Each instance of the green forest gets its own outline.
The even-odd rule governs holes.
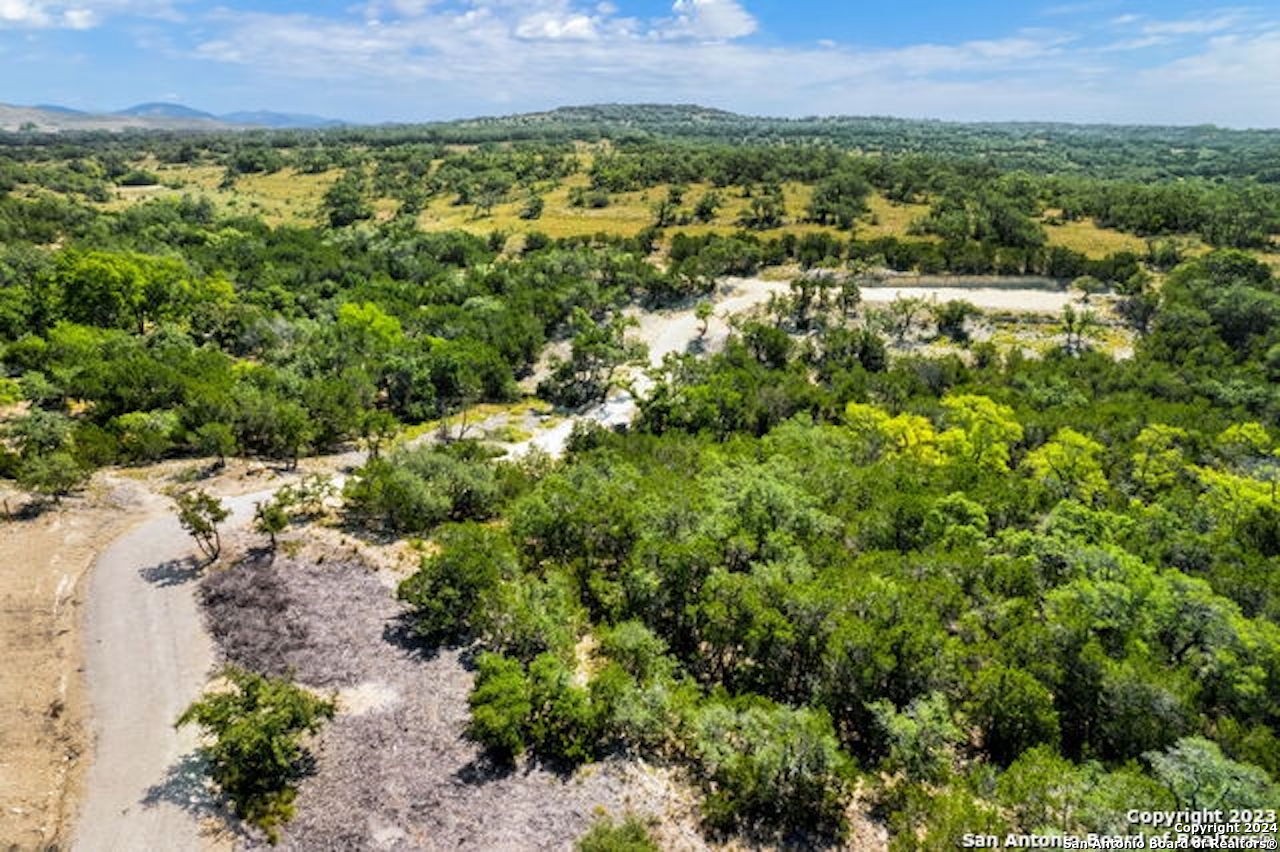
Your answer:
[[[1273,132],[853,120],[765,120],[682,107],[605,107],[437,125],[245,133],[11,134],[0,139],[0,471],[50,512],[73,500],[99,469],[181,459],[261,458],[290,469],[306,458],[361,446],[369,456],[342,488],[342,523],[385,537],[429,541],[418,569],[397,588],[421,643],[474,650],[468,734],[500,764],[534,760],[563,771],[618,755],[678,766],[696,783],[707,838],[815,846],[846,844],[853,818],[883,825],[893,849],[954,849],[963,833],[1134,833],[1127,810],[1273,809],[1280,805],[1280,293],[1280,136]],[[734,327],[721,350],[671,354],[634,387],[638,412],[629,427],[576,423],[564,454],[511,457],[481,437],[413,442],[404,437],[484,405],[522,402],[549,345],[563,350],[535,392],[564,417],[602,401],[645,356],[630,334],[634,313],[705,302],[727,275],[790,278],[789,291]],[[1036,276],[1112,299],[1125,352],[1089,341],[1086,318],[1070,312],[1038,352],[970,335],[973,305],[868,307],[862,296],[891,273]],[[228,194],[260,175],[333,175],[314,207],[285,222],[215,202],[195,185],[118,204],[121,188],[161,185],[164,168],[210,167]],[[562,235],[539,230],[554,191],[603,222],[595,233]],[[1134,250],[1066,246],[1051,235],[1073,221],[1138,240]],[[874,231],[872,199],[919,210],[896,234]],[[622,193],[646,194],[640,227],[614,227],[608,212]],[[419,216],[435,201],[466,212],[467,228],[424,228]]]

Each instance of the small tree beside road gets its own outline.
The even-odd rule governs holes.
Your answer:
[[[209,563],[216,561],[221,551],[221,543],[217,525],[231,515],[221,500],[202,490],[179,493],[174,498],[179,523],[194,539],[201,552]]]

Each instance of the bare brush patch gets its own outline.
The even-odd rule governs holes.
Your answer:
[[[208,628],[225,660],[235,665],[273,676],[288,675],[296,658],[307,646],[308,630],[293,606],[295,601],[269,559],[249,557],[227,569],[211,573],[201,584],[200,599],[207,616]]]
[[[314,687],[339,687],[340,715],[318,735],[316,773],[300,784],[296,818],[285,827],[281,845],[285,849],[567,849],[588,828],[598,809],[659,815],[670,823],[671,802],[695,800],[691,791],[676,795],[672,784],[632,761],[614,758],[565,776],[528,762],[513,770],[492,764],[465,732],[469,716],[467,698],[473,682],[468,649],[425,646],[412,632],[404,609],[370,565],[344,549],[318,560],[320,543],[306,550],[310,557],[247,560],[205,579],[202,597],[224,657],[246,666],[289,674],[296,681]],[[694,818],[677,817],[676,835],[693,841],[681,848],[700,848]]]

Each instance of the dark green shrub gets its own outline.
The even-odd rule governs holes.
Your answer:
[[[266,831],[273,844],[278,837],[278,826],[292,817],[296,786],[307,754],[302,738],[318,731],[325,720],[333,718],[335,705],[281,679],[269,678],[231,666],[222,673],[234,689],[209,693],[186,709],[175,724],[181,726],[194,723],[213,739],[204,749],[211,777],[232,802],[239,817]]]
[[[532,709],[530,683],[520,662],[497,654],[487,653],[479,656],[476,683],[468,699],[471,710],[471,718],[467,731],[470,737],[488,749],[498,758],[509,761],[522,754],[526,748],[528,720]]]
[[[439,639],[460,636],[471,628],[476,610],[495,590],[500,580],[514,576],[517,572],[514,550],[504,532],[473,523],[444,527],[436,538],[441,551],[423,559],[419,571],[402,582],[397,597],[413,606],[418,630],[426,636]]]
[[[828,716],[811,709],[794,709],[764,701],[744,702],[712,702],[698,713],[693,749],[697,762],[696,770],[705,782],[707,822],[719,829],[749,828],[758,825],[823,833],[838,836],[847,828],[844,814],[853,768],[852,761],[840,750]]]

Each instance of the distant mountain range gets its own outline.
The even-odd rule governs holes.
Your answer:
[[[254,126],[278,128],[297,128],[301,129],[338,127],[346,125],[344,121],[306,114],[286,113],[267,111],[240,111],[222,115],[218,118],[224,122],[241,126]]]
[[[13,106],[0,104],[0,131],[33,130],[40,131],[87,130],[167,129],[173,130],[250,128],[257,127],[280,129],[317,129],[343,126],[346,122],[314,115],[263,111],[240,111],[218,115],[175,103],[151,102],[108,113],[87,112],[58,105]]]
[[[144,118],[175,119],[182,120],[201,120],[218,121],[217,116],[179,104],[159,102],[151,102],[137,105],[112,113],[116,115]]]

